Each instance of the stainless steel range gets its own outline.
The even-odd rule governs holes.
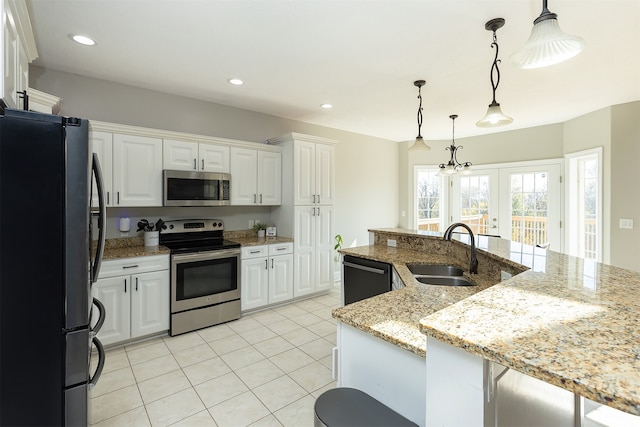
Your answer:
[[[241,314],[240,291],[240,244],[223,239],[223,221],[218,219],[199,219],[167,221],[160,234],[160,244],[171,250],[171,298],[170,335],[172,336],[207,327],[239,318]]]

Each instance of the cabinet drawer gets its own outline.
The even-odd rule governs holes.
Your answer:
[[[268,245],[260,245],[256,246],[249,246],[241,248],[241,259],[249,259],[263,257],[267,257],[269,252]]]
[[[147,272],[154,271],[165,270],[169,269],[169,255],[155,255],[153,256],[148,256],[128,258],[104,261],[101,265],[99,279]]]
[[[278,255],[289,254],[293,252],[293,244],[291,243],[283,243],[279,244],[273,244],[269,245],[269,256],[274,256]]]

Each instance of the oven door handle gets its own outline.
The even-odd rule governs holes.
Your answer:
[[[240,249],[231,249],[227,250],[220,250],[200,252],[195,253],[183,254],[176,254],[172,255],[172,261],[178,263],[190,262],[202,260],[218,259],[233,256],[239,256],[241,252]]]

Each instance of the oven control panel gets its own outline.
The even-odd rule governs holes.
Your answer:
[[[177,233],[204,232],[207,231],[224,231],[224,225],[222,219],[195,219],[193,220],[177,220],[165,221],[166,229],[162,229],[162,234]]]

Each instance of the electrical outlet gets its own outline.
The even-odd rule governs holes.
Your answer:
[[[511,274],[503,270],[501,272],[501,281],[504,281],[509,279],[513,276]]]
[[[254,220],[249,220],[249,228],[253,228],[253,227],[255,224]]]
[[[396,247],[396,240],[392,239],[387,239],[387,246],[392,247]]]

